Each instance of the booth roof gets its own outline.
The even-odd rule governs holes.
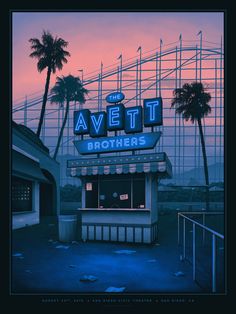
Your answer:
[[[109,157],[91,158],[87,159],[83,158],[75,160],[68,160],[67,167],[67,175],[74,177],[97,175],[120,174],[157,172],[160,176],[170,178],[172,177],[172,167],[166,153],[156,153],[154,154],[137,155],[127,156],[115,156]]]

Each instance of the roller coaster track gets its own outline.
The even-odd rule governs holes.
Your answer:
[[[184,45],[181,49],[178,47],[173,47],[163,51],[159,56],[158,52],[150,54],[146,57],[140,61],[137,57],[130,58],[132,59],[137,58],[134,61],[123,64],[122,69],[117,70],[117,67],[113,67],[113,68],[103,73],[102,78],[103,80],[107,78],[118,74],[119,73],[124,72],[151,61],[159,60],[165,56],[178,53],[178,52],[189,51],[194,51],[199,55],[201,51],[209,54],[224,55],[220,48],[211,49],[207,48],[199,48],[195,46],[191,47],[186,46],[185,48]],[[93,83],[98,82],[99,78],[99,70],[95,75],[88,77],[83,80],[83,86],[89,87],[88,86]],[[27,100],[27,108],[34,106],[42,102],[42,96],[38,96]],[[25,99],[23,101],[17,104],[13,104],[13,108],[12,112],[14,113],[25,109]],[[168,75],[162,77],[163,71],[161,74],[161,80],[164,80]],[[170,74],[177,70],[179,67],[174,68]],[[49,101],[52,95],[50,92],[48,98]],[[106,67],[108,68],[114,65]],[[180,65],[184,66],[185,64]],[[133,83],[129,85],[133,85]]]
[[[209,156],[215,163],[223,161],[223,142],[224,86],[223,82],[224,66],[224,55],[222,43],[209,46],[207,41],[189,41],[182,41],[178,41],[152,50],[122,61],[118,60],[113,64],[99,68],[82,76],[82,84],[90,91],[86,98],[86,108],[97,111],[104,109],[106,95],[114,91],[120,90],[127,96],[123,102],[126,106],[142,105],[142,99],[159,96],[163,97],[163,117],[165,121],[165,126],[157,127],[164,132],[157,149],[167,152],[172,160],[174,165],[173,169],[174,175],[180,174],[191,167],[186,165],[186,160],[191,157],[194,162],[192,168],[201,168],[201,148],[196,125],[186,125],[180,116],[176,116],[173,110],[170,114],[170,102],[173,90],[189,80],[201,80],[207,86],[211,84],[210,90],[212,97],[212,107],[211,122],[203,120],[204,132],[213,136],[209,138],[213,144],[207,146]],[[22,97],[12,105],[13,120],[18,123],[22,123],[35,130],[39,119],[43,93],[38,91],[28,96],[26,101]],[[41,138],[53,154],[61,125],[64,111],[63,107],[47,105]],[[71,104],[70,114],[65,128],[60,150],[60,155],[69,154],[76,155],[75,149],[72,142],[75,137],[71,126],[73,122],[73,111],[83,107],[78,104]],[[194,151],[189,156],[190,146],[194,147]],[[48,103],[53,95],[49,92]],[[188,142],[188,149],[185,147]]]

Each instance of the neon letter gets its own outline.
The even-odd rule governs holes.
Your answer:
[[[91,115],[91,120],[94,128],[97,134],[99,133],[99,130],[104,116],[102,115],[104,114],[100,114],[98,117],[98,120],[95,119],[97,118],[93,115]]]
[[[146,107],[149,108],[149,113],[150,121],[154,121],[155,119],[155,109],[159,104],[159,102],[158,101],[154,101],[152,102],[148,102],[146,103]]]
[[[145,145],[146,144],[146,140],[144,136],[141,136],[139,139],[139,145]]]
[[[88,150],[92,150],[93,148],[93,143],[92,142],[88,142]]]
[[[117,118],[119,119],[120,117],[120,111],[119,107],[112,107],[109,109],[109,113],[108,117],[109,121],[109,126],[119,126],[119,120],[117,120]]]
[[[100,149],[100,142],[95,142],[94,147],[94,149]]]
[[[82,113],[80,113],[78,118],[77,121],[75,129],[75,131],[79,131],[80,127],[84,130],[87,130],[88,128],[88,126],[87,126]]]
[[[127,110],[127,114],[130,118],[130,128],[133,129],[135,128],[135,116],[139,113],[138,109],[129,109],[131,110]]]

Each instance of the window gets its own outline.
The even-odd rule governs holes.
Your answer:
[[[137,179],[134,178],[133,183],[133,208],[145,208],[145,177]]]
[[[99,203],[100,207],[107,208],[131,208],[131,180],[121,180],[123,179],[117,180],[109,180],[109,181],[104,179],[100,181],[100,198]]]
[[[145,178],[144,174],[137,174],[133,175],[127,174],[128,175],[123,174],[116,176],[111,175],[101,176],[97,177],[96,181],[88,181],[85,186],[86,194],[86,208],[133,208],[140,209],[145,208]],[[92,183],[92,190],[88,190],[88,183],[90,183],[89,188]]]
[[[12,211],[15,212],[28,211],[32,211],[32,182],[27,180],[15,177],[12,177]]]
[[[90,181],[86,183],[86,208],[97,208],[98,206],[98,182],[96,181]]]

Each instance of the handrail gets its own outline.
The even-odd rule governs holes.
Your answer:
[[[198,215],[209,214],[217,214],[222,215],[225,213],[223,212],[216,212],[206,211],[198,212],[200,211],[196,212],[189,211],[183,212],[181,210],[180,214],[184,214],[195,215],[200,214]]]
[[[219,212],[187,212],[189,213],[183,212],[179,212],[178,215],[178,243],[179,245],[180,235],[180,229],[179,218],[182,217],[183,219],[183,260],[185,259],[186,253],[186,228],[185,224],[186,220],[190,221],[192,223],[193,227],[192,248],[192,254],[193,276],[193,280],[196,281],[196,225],[202,228],[203,234],[203,244],[205,240],[205,231],[206,231],[212,234],[212,264],[211,262],[212,268],[212,292],[216,292],[216,237],[220,238],[220,239],[224,240],[224,235],[221,234],[217,232],[212,229],[205,226],[205,219],[203,220],[203,224],[199,223],[196,221],[186,216],[186,214],[202,214],[204,219],[205,218],[205,214],[223,214]]]
[[[204,225],[197,222],[182,214],[183,213],[178,213],[178,215],[179,215],[192,222],[192,223],[197,225],[209,232],[221,238],[222,239],[224,239],[224,236],[221,234],[217,232],[212,229],[209,228]]]

